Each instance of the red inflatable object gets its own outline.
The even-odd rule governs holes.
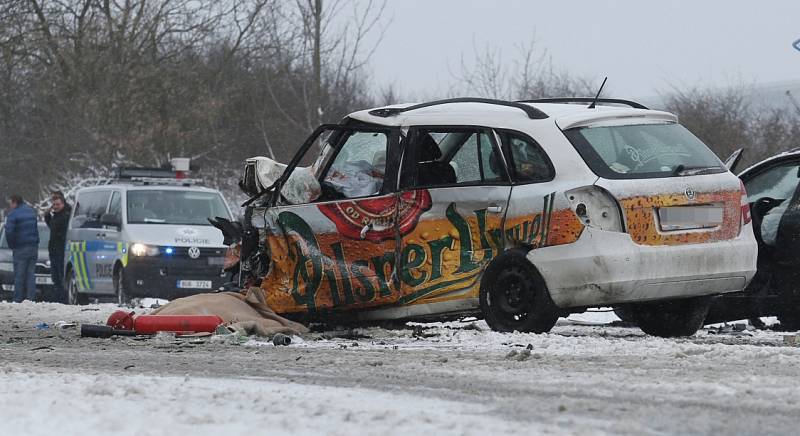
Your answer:
[[[189,333],[206,332],[213,333],[219,325],[224,323],[221,317],[214,315],[144,315],[134,316],[134,312],[116,311],[110,315],[107,321],[107,325],[115,329],[132,330],[137,334],[154,334],[160,332],[170,332]]]
[[[134,329],[137,334],[154,334],[161,331],[174,332],[206,332],[213,333],[219,325],[225,323],[220,317],[215,315],[139,315],[134,318]]]
[[[133,330],[134,326],[134,318],[135,312],[130,312],[119,310],[117,310],[110,315],[106,323],[106,324],[114,329],[123,330]]]

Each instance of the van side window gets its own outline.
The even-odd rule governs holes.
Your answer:
[[[102,228],[100,221],[101,216],[105,213],[110,196],[110,191],[96,191],[94,192],[88,192],[79,194],[76,203],[73,218],[71,221],[71,228]]]
[[[520,133],[511,131],[499,131],[509,165],[512,177],[515,183],[530,183],[550,181],[554,178],[554,170],[552,164],[547,156],[535,140]]]

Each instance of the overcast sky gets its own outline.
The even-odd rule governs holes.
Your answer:
[[[767,1],[710,0],[696,1],[596,1],[553,0],[545,1],[502,0],[389,0],[386,15],[392,21],[370,63],[372,76],[378,86],[393,82],[405,95],[420,96],[440,94],[450,89],[454,79],[450,71],[458,70],[461,56],[472,57],[474,43],[501,47],[508,62],[512,60],[515,44],[534,39],[551,54],[555,65],[575,75],[597,79],[598,85],[604,76],[609,76],[607,96],[634,98],[650,97],[673,86],[710,86],[734,83],[764,83],[800,79],[800,53],[791,46],[800,36],[800,0]]]

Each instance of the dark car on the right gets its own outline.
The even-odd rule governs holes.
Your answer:
[[[771,157],[758,163],[741,172],[739,176],[746,187],[754,231],[759,247],[757,270],[755,277],[743,292],[729,294],[716,298],[705,323],[711,323],[741,319],[750,319],[758,325],[758,318],[764,316],[777,316],[784,330],[800,330],[800,148]]]

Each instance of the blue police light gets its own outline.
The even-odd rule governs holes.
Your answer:
[[[172,247],[168,247],[165,249],[165,253],[167,254],[171,254],[169,255],[173,254],[174,250]]]

